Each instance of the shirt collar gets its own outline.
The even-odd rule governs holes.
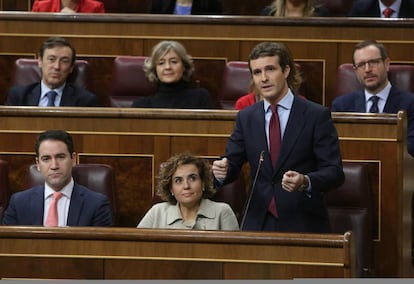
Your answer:
[[[48,92],[50,91],[54,91],[61,97],[63,93],[63,90],[66,84],[66,82],[61,86],[55,89],[51,89],[44,84],[43,79],[41,82],[41,98],[45,97]]]
[[[289,89],[288,88],[288,93],[279,101],[278,106],[279,106],[287,110],[290,110],[292,106],[294,98],[294,96],[291,90]],[[265,113],[269,111],[270,111],[270,104],[265,98],[264,103],[264,109]]]
[[[392,16],[395,14],[396,15],[398,14],[399,16],[399,12],[401,4],[401,0],[396,0],[391,6],[387,6],[382,3],[382,1],[378,0],[379,4],[379,6],[381,14],[382,16],[383,11],[388,7],[392,9],[394,12],[394,14]]]
[[[387,85],[386,86],[386,87],[376,94],[375,95],[379,97],[382,100],[386,101],[389,95],[391,89],[391,85],[389,81]],[[366,102],[375,94],[369,93],[365,88],[364,92],[365,94],[365,98]]]
[[[200,216],[211,219],[214,219],[216,214],[215,213],[215,212],[211,210],[211,206],[209,206],[210,200],[202,198],[201,201],[199,209],[197,213],[197,219],[199,215]],[[175,206],[170,206],[167,210],[167,224],[170,225],[176,222],[176,221],[183,220],[180,210],[178,202]]]
[[[65,196],[70,199],[73,189],[74,185],[74,181],[72,177],[70,181],[70,182],[61,189],[60,192]],[[46,183],[45,182],[44,198],[45,200],[49,198],[55,191]]]

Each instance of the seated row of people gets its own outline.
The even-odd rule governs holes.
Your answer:
[[[351,17],[374,17],[409,18],[414,17],[414,1],[410,0],[356,0],[352,5],[347,15]],[[148,13],[157,14],[197,15],[216,15],[223,14],[223,7],[222,0],[152,0]],[[324,1],[310,0],[274,0],[269,6],[263,7],[260,15],[265,16],[288,17],[323,17],[330,16],[330,12]],[[98,13],[105,13],[104,3],[98,0],[35,0],[32,7],[32,11],[37,12]]]
[[[84,80],[77,84],[73,84],[72,73],[76,73],[79,66],[75,66],[76,58],[75,48],[64,38],[52,37],[42,44],[38,53],[38,68],[34,64],[34,60],[30,60],[30,69],[26,62],[20,67],[21,60],[16,61],[15,69],[20,70],[37,70],[41,80],[28,84],[22,79],[16,79],[18,83],[9,90],[5,104],[11,106],[73,106],[92,107],[100,105],[97,96],[86,90]],[[162,41],[153,48],[151,57],[147,58],[143,69],[150,85],[157,86],[156,91],[152,96],[146,96],[126,106],[146,108],[146,107],[169,108],[192,108],[205,109],[212,108],[212,100],[208,91],[203,88],[193,88],[191,81],[194,70],[193,60],[184,47],[177,41]],[[32,76],[26,71],[18,71],[13,77],[28,76],[32,82]],[[86,75],[78,77],[89,77]]]
[[[49,130],[39,134],[35,143],[36,157],[36,165],[44,179],[44,183],[16,193],[12,195],[2,220],[3,225],[60,226],[109,226],[113,225],[111,205],[106,195],[96,192],[75,182],[72,176],[72,170],[76,162],[76,155],[73,140],[70,134],[62,130]],[[172,157],[163,164],[157,177],[157,193],[164,202],[155,205],[139,223],[138,227],[147,228],[164,228],[210,230],[239,230],[239,225],[236,217],[229,204],[208,200],[215,192],[212,186],[212,177],[209,164],[204,160],[187,153],[181,153]]]
[[[6,105],[13,106],[61,106],[94,107],[100,105],[96,95],[81,87],[67,81],[73,69],[76,57],[76,50],[66,39],[58,37],[51,37],[41,45],[38,56],[38,62],[41,72],[41,81],[24,86],[20,85],[14,86],[9,90],[6,101]],[[145,62],[144,69],[146,76],[150,82],[157,86],[155,94],[138,99],[132,103],[132,107],[149,108],[182,108],[205,109],[213,108],[211,96],[206,89],[192,87],[191,80],[194,69],[193,61],[183,45],[175,41],[161,41],[152,49],[152,54]]]
[[[400,91],[389,82],[387,73],[390,65],[390,60],[384,45],[375,41],[363,41],[355,46],[352,59],[356,76],[365,90],[355,93],[338,97],[333,101],[331,110],[335,111],[396,113],[400,110],[406,110],[408,119],[408,137],[409,153],[414,156],[414,95]],[[207,109],[212,108],[212,100],[208,91],[203,88],[193,88],[190,83],[194,68],[192,60],[183,45],[175,41],[162,41],[153,47],[151,56],[147,59],[144,65],[144,70],[148,80],[157,86],[156,94],[137,99],[131,107],[150,108],[174,108]],[[13,86],[7,96],[7,105],[42,106],[98,106],[98,99],[94,94],[78,86],[65,82],[73,69],[76,56],[76,52],[72,45],[63,38],[52,37],[43,43],[39,52],[39,65],[41,69],[42,77],[41,81],[27,86]],[[236,109],[242,109],[260,100],[261,92],[253,83],[250,87],[252,92],[236,101]],[[300,86],[301,79],[295,63],[290,72],[295,74],[294,78],[289,76],[288,85],[295,94]],[[267,80],[265,75],[262,80]]]

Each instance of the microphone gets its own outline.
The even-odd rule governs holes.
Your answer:
[[[259,157],[259,159],[257,169],[254,178],[245,207],[245,209],[243,213],[242,222],[241,220],[240,230],[242,230],[243,229],[247,213],[250,206],[251,199],[253,194],[258,176],[259,173],[263,162],[264,162],[264,155],[265,151],[261,151]]]

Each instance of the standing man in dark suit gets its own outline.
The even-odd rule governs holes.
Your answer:
[[[35,146],[36,154],[36,163],[38,168],[45,180],[45,184],[13,194],[10,200],[9,205],[5,213],[2,221],[4,225],[33,225],[56,226],[112,226],[112,214],[109,201],[105,195],[93,191],[85,187],[74,182],[72,175],[72,168],[76,161],[76,156],[71,136],[64,131],[58,130],[50,130],[40,134],[37,139]],[[51,221],[53,215],[56,222]]]
[[[370,17],[393,18],[410,18],[414,17],[414,0],[355,0],[347,16],[354,17]]]
[[[72,84],[67,81],[68,77],[73,71],[76,58],[76,52],[74,48],[66,39],[58,37],[51,37],[42,44],[38,56],[38,63],[41,70],[41,82],[39,82],[25,86],[15,86],[10,89],[7,98],[6,105],[21,106],[67,106],[90,107],[98,106],[98,100],[96,96],[90,92],[78,86]]]
[[[226,147],[225,158],[213,162],[212,171],[218,183],[225,184],[234,180],[238,175],[243,164],[248,161],[250,166],[252,184],[257,173],[257,179],[250,192],[250,203],[247,207],[242,225],[243,230],[283,231],[288,232],[330,232],[329,219],[323,198],[324,192],[343,184],[344,176],[337,132],[332,122],[329,109],[293,94],[290,87],[296,83],[300,78],[289,50],[286,46],[280,43],[263,42],[254,47],[249,57],[249,66],[255,87],[261,94],[263,100],[238,112],[235,127]],[[274,128],[269,125],[280,126],[280,134],[273,136]],[[280,145],[278,157],[273,157],[276,145]],[[275,124],[272,120],[279,120],[280,123]],[[273,142],[282,140],[280,144]]]
[[[343,95],[338,97],[333,100],[331,110],[337,112],[359,112],[396,113],[401,110],[407,111],[407,149],[410,155],[414,157],[414,94],[399,90],[396,86],[392,86],[388,79],[388,73],[390,62],[387,51],[384,45],[372,40],[367,40],[357,44],[354,48],[352,57],[355,73],[363,88],[352,93]]]

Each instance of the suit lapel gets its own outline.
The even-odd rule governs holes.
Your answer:
[[[61,100],[60,105],[61,106],[72,106],[73,104],[74,92],[73,88],[66,83],[65,87],[63,91]]]
[[[276,166],[273,173],[275,176],[281,168],[284,163],[295,145],[300,133],[301,133],[306,121],[305,114],[306,116],[306,105],[295,96],[292,106],[287,124],[283,138],[279,157],[276,163]]]
[[[27,98],[27,105],[32,106],[38,106],[39,104],[41,93],[40,83],[39,83],[32,89]]]
[[[44,207],[44,185],[41,186],[38,186],[33,193],[33,194],[30,200],[31,204],[32,205],[28,208],[33,208],[32,217],[33,219],[31,223],[37,225],[43,225]]]
[[[400,105],[400,101],[401,95],[395,88],[396,87],[391,87],[391,89],[385,105],[384,108],[383,112],[386,113],[396,113],[401,109]]]
[[[358,93],[357,97],[354,102],[355,105],[354,106],[355,112],[365,113],[367,111],[366,108],[365,95],[364,90],[362,90]]]
[[[84,199],[84,195],[82,191],[76,183],[75,183],[72,194],[70,202],[67,224],[69,226],[77,226],[79,222],[80,215],[83,207]]]
[[[269,151],[269,147],[266,134],[265,125],[265,115],[264,104],[262,100],[261,102],[255,104],[256,108],[251,118],[250,124],[251,123],[249,128],[251,132],[251,137],[254,137],[255,140],[253,144],[255,147],[254,155],[257,156],[257,160],[259,157],[259,153],[264,150],[265,157],[264,161],[268,168],[273,170],[273,166],[271,162],[271,156]]]

